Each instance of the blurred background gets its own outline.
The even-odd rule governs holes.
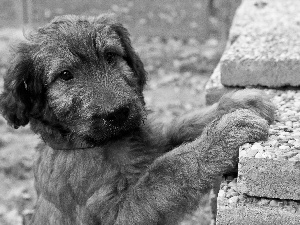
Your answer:
[[[156,114],[163,123],[169,121],[176,116],[205,105],[204,96],[204,87],[210,75],[220,59],[226,43],[230,26],[236,9],[242,0],[127,0],[39,0],[0,0],[0,93],[3,88],[3,79],[9,66],[12,48],[18,41],[24,39],[23,34],[48,22],[57,15],[71,14],[95,16],[104,13],[114,13],[120,22],[124,24],[130,32],[134,47],[141,57],[148,73],[148,84],[145,91],[146,106]],[[34,207],[35,197],[33,182],[32,164],[34,157],[34,148],[38,141],[38,136],[33,134],[28,126],[17,130],[8,127],[5,120],[0,115],[0,225],[22,225],[22,214],[29,214]],[[208,202],[209,196],[205,196],[202,201],[198,211],[185,219],[182,225],[208,225],[210,221],[210,208]]]

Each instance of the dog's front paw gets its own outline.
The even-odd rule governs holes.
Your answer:
[[[225,148],[235,148],[245,143],[251,142],[255,142],[267,139],[268,135],[268,129],[269,127],[266,120],[262,118],[255,113],[251,110],[247,109],[239,109],[231,113],[224,115],[220,120],[215,128],[216,129],[216,133],[223,144]]]
[[[220,100],[218,108],[220,111],[229,112],[235,111],[237,109],[247,109],[251,110],[259,115],[263,118],[267,120],[270,125],[274,120],[275,116],[275,107],[266,94],[262,91],[255,89],[244,89],[246,90],[241,90],[224,95]]]
[[[204,158],[210,162],[213,166],[223,174],[231,171],[236,167],[238,160],[238,150],[240,146],[246,143],[259,141],[266,140],[268,136],[268,130],[269,126],[267,121],[255,113],[251,110],[245,109],[238,109],[233,112],[224,115],[219,119],[217,119],[207,126],[207,131],[204,133],[208,136],[206,138],[211,141],[210,144],[211,147]]]

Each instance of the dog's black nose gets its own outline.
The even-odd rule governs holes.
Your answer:
[[[108,122],[114,126],[121,126],[125,123],[129,116],[130,110],[130,109],[129,105],[127,105],[119,108],[113,112],[108,114],[104,119]]]

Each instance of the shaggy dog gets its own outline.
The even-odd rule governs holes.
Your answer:
[[[1,99],[1,111],[8,123],[16,128],[30,124],[32,130],[41,136],[41,143],[38,148],[34,171],[36,188],[38,196],[35,213],[30,224],[40,225],[111,224],[133,225],[142,224],[177,224],[185,214],[195,210],[202,196],[208,192],[218,176],[231,171],[236,166],[238,158],[238,146],[248,142],[253,142],[266,139],[268,134],[268,124],[274,120],[274,107],[260,92],[248,90],[227,94],[216,105],[176,118],[171,124],[159,124],[147,115],[143,96],[146,74],[142,62],[131,46],[127,30],[121,25],[104,16],[96,18],[89,18],[73,16],[63,16],[55,19],[49,24],[41,28],[18,46],[14,60],[5,78],[5,84]]]

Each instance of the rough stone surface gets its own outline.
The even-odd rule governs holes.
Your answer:
[[[269,87],[296,86],[300,86],[300,25],[300,1],[290,0],[266,0],[262,1],[256,0],[245,0],[237,11],[230,34],[230,38],[232,45],[225,52],[221,60],[221,83],[226,86],[239,86],[260,85]]]
[[[299,202],[295,201],[262,198],[252,197],[247,197],[237,192],[236,185],[236,179],[230,181],[224,181],[221,185],[221,189],[218,196],[218,204],[217,225],[253,225],[299,225],[300,223],[300,206]]]
[[[250,158],[242,157],[239,162],[238,181],[238,188],[239,192],[252,196],[274,198],[287,199],[300,200],[300,161],[290,161],[286,160],[284,161],[278,160],[255,158]]]
[[[232,88],[223,86],[220,81],[221,80],[220,73],[220,64],[218,64],[210,78],[207,83],[205,87],[205,97],[206,105],[211,105],[217,102],[218,102],[222,95],[223,95],[226,93],[238,89],[236,88]]]

